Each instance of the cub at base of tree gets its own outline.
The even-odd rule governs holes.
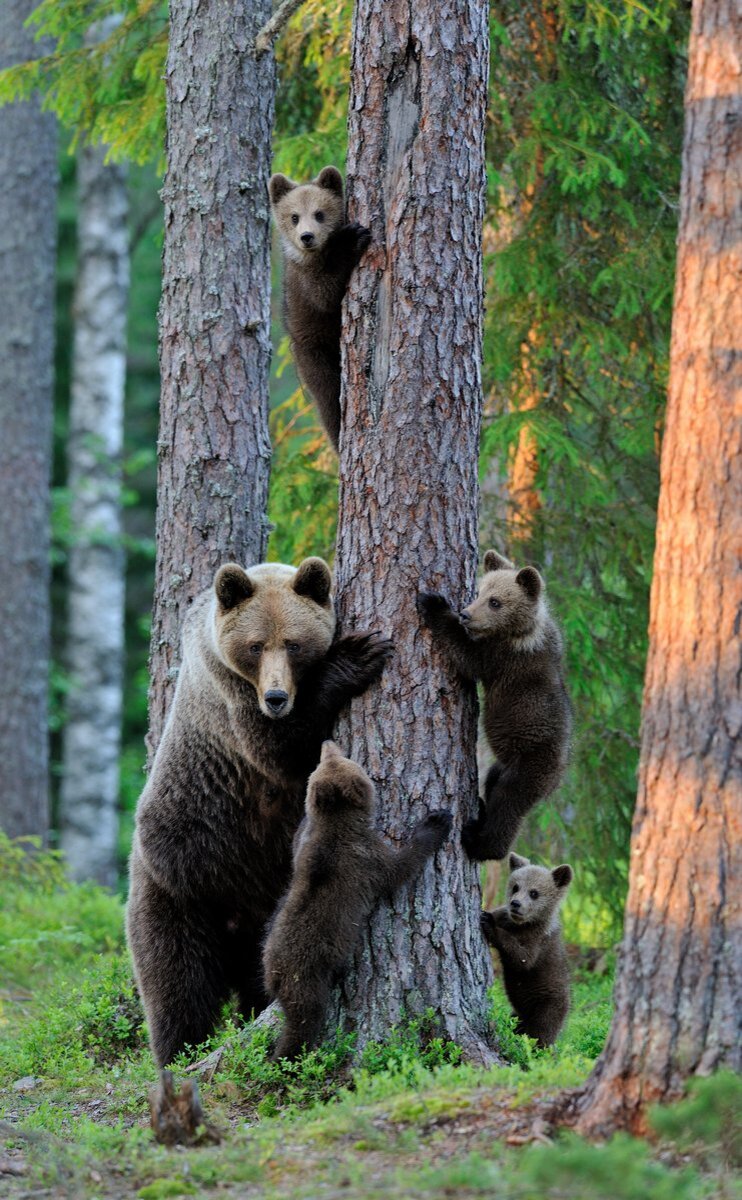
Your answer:
[[[569,968],[558,916],[559,907],[573,876],[572,868],[567,864],[551,869],[530,864],[528,859],[511,853],[509,861],[511,873],[508,883],[508,904],[481,915],[481,928],[486,941],[497,950],[502,964],[505,990],[518,1019],[517,1032],[535,1038],[541,1048],[556,1042],[569,1010],[570,1002]]]
[[[283,315],[298,373],[303,387],[312,396],[333,447],[338,450],[340,430],[341,361],[340,357],[341,305],[351,273],[370,242],[370,231],[357,223],[346,224],[342,177],[336,167],[328,166],[310,183],[298,185],[280,173],[270,179],[270,196],[273,213],[280,234],[284,258]]]
[[[563,676],[561,635],[547,607],[543,579],[533,566],[517,570],[511,562],[494,551],[485,553],[484,572],[476,600],[458,614],[441,594],[424,592],[417,597],[420,614],[456,669],[466,678],[484,683],[484,727],[489,745],[497,760],[488,772],[478,818],[465,824],[461,840],[469,856],[475,860],[503,859],[516,838],[523,817],[538,802],[550,795],[559,785],[567,763],[571,728],[571,707]]]
[[[263,954],[266,990],[280,1002],[286,1022],[274,1052],[276,1058],[295,1059],[302,1047],[313,1048],[321,1038],[330,996],[362,935],[365,923],[380,896],[388,896],[419,873],[426,861],[442,846],[450,831],[453,816],[446,810],[434,812],[419,822],[399,851],[388,847],[374,827],[375,789],[362,767],[342,755],[333,741],[324,741],[319,765],[309,779],[306,800],[306,815],[294,841],[294,872],[292,882],[272,921]]]

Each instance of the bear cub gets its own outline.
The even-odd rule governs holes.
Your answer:
[[[346,224],[342,177],[336,167],[328,166],[310,183],[298,185],[280,173],[270,179],[270,197],[273,214],[280,234],[284,259],[283,316],[301,384],[313,399],[333,447],[337,450],[339,441],[341,372],[340,364],[341,305],[351,273],[370,241],[370,231],[357,223]]]
[[[375,789],[362,767],[342,755],[333,741],[324,741],[319,765],[309,779],[306,800],[306,815],[294,840],[294,875],[272,922],[262,955],[267,992],[279,1000],[286,1020],[273,1056],[294,1059],[305,1045],[309,1050],[320,1041],[332,989],[342,975],[377,900],[392,893],[419,873],[425,863],[443,844],[450,832],[453,817],[448,810],[433,812],[418,823],[399,851],[388,847],[374,827]]]
[[[538,802],[550,795],[559,785],[567,763],[571,728],[571,707],[563,678],[561,636],[546,603],[544,582],[536,569],[528,566],[519,570],[507,559],[491,550],[484,557],[484,573],[476,600],[458,614],[441,594],[423,591],[418,598],[419,613],[457,670],[468,680],[481,680],[484,690],[484,728],[488,742],[497,760],[488,772],[478,818],[465,824],[461,840],[469,856],[474,860],[503,859],[516,838],[523,817]]]
[[[569,969],[558,916],[559,907],[573,878],[572,868],[565,864],[551,870],[531,864],[527,859],[511,853],[509,861],[511,872],[507,888],[508,904],[481,915],[481,928],[486,941],[497,950],[502,964],[505,990],[518,1019],[517,1032],[535,1038],[540,1047],[551,1045],[556,1041],[568,1013],[570,1002]]]

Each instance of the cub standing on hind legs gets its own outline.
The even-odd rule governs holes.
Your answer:
[[[301,383],[316,404],[320,417],[335,450],[339,445],[341,372],[340,361],[341,305],[351,273],[370,241],[370,231],[357,223],[346,224],[342,177],[336,167],[328,166],[311,183],[298,185],[279,173],[270,179],[270,196],[273,213],[280,234],[284,259],[283,316]]]
[[[570,997],[569,969],[558,916],[559,907],[573,876],[571,867],[565,864],[552,869],[531,865],[528,859],[511,853],[509,862],[512,873],[508,882],[508,904],[481,915],[482,932],[487,942],[498,951],[502,964],[505,990],[519,1021],[515,1031],[535,1038],[541,1047],[554,1044],[569,1011]]]
[[[446,810],[431,813],[415,826],[407,842],[397,851],[386,844],[374,827],[375,795],[372,784],[362,767],[343,756],[332,741],[324,741],[319,765],[308,780],[305,817],[295,836],[293,880],[273,918],[262,956],[267,992],[280,1001],[286,1023],[274,1052],[275,1058],[295,1058],[304,1044],[311,1049],[321,1038],[330,995],[361,936],[366,922],[379,897],[389,896],[417,874],[442,845],[451,830],[452,814]]]
[[[571,725],[571,708],[563,677],[561,635],[547,607],[543,580],[534,567],[517,570],[509,560],[491,550],[484,557],[485,572],[476,600],[458,615],[443,596],[425,591],[418,596],[419,613],[462,676],[471,680],[481,680],[484,688],[484,727],[489,745],[497,759],[485,780],[485,797],[478,818],[465,824],[461,840],[469,856],[476,860],[503,859],[516,838],[523,816],[558,787],[567,763]]]

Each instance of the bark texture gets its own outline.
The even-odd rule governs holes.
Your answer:
[[[607,1046],[583,1097],[582,1128],[596,1132],[620,1124],[640,1126],[645,1104],[677,1095],[688,1075],[709,1073],[722,1066],[742,1069],[742,951],[739,880],[742,863],[742,756],[740,684],[740,620],[742,612],[739,559],[742,536],[742,471],[740,407],[742,220],[738,201],[742,188],[742,96],[740,88],[740,32],[734,0],[700,0],[693,6],[668,407],[663,447],[637,807],[633,826],[629,891],[614,1021]]]
[[[184,613],[196,594],[210,584],[219,565],[231,559],[246,565],[264,558],[267,536],[266,510],[270,460],[268,425],[268,376],[270,357],[270,240],[268,194],[276,69],[272,53],[254,57],[255,36],[271,14],[270,0],[257,0],[250,4],[225,4],[217,0],[173,0],[170,6],[170,36],[167,69],[167,173],[162,195],[165,209],[163,288],[160,316],[161,414],[159,445],[156,587],[151,648],[150,753],[157,746],[177,673],[178,644]]]
[[[49,663],[49,496],[53,393],[54,302],[56,251],[56,120],[34,100],[5,106],[0,121],[0,262],[3,282],[3,311],[0,326],[0,556],[2,571],[0,590],[0,672],[3,694],[0,709],[0,824],[10,836],[36,834],[45,837],[48,830],[47,686]],[[33,58],[47,50],[22,25],[36,5],[36,0],[5,0],[0,10],[0,69]]]
[[[68,557],[68,593],[67,666],[70,678],[63,742],[63,771],[60,795],[60,838],[73,879],[91,878],[112,887],[116,879],[120,739],[121,735],[125,589],[121,515],[121,462],[126,361],[126,322],[129,280],[128,205],[125,167],[105,163],[105,147],[87,145],[79,153],[77,167],[78,219],[78,254],[74,317],[74,352],[68,440],[68,474],[74,542]]]
[[[446,1033],[475,1058],[488,1059],[486,1012],[491,967],[479,926],[480,895],[476,868],[465,861],[460,844],[461,822],[477,813],[476,694],[449,671],[416,614],[416,596],[421,587],[439,589],[461,605],[473,595],[477,555],[477,461],[481,411],[481,242],[484,199],[483,135],[488,63],[487,5],[481,0],[456,0],[444,6],[431,0],[357,0],[353,32],[348,171],[349,216],[370,227],[374,239],[351,283],[345,315],[343,426],[340,448],[340,509],[336,569],[342,627],[347,632],[356,624],[380,629],[394,637],[397,652],[378,687],[353,705],[338,734],[339,745],[366,768],[379,789],[379,827],[395,842],[429,811],[447,806],[456,814],[452,839],[413,885],[376,911],[355,968],[343,987],[343,1009],[348,1025],[359,1028],[359,1043],[385,1035],[399,1016],[434,1008]]]

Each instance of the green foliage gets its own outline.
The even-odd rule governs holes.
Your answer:
[[[272,468],[268,512],[273,531],[270,539],[268,556],[271,561],[298,563],[306,556],[317,555],[331,561],[333,556],[337,505],[337,462],[310,402],[298,390],[273,409],[271,416],[271,432],[274,454]]]
[[[739,1120],[742,1109],[742,1077],[730,1071],[721,1071],[710,1077],[694,1077],[687,1083],[686,1098],[672,1106],[655,1106],[650,1113],[650,1124],[663,1139],[673,1143],[682,1151],[688,1152],[705,1162],[719,1161],[730,1167],[742,1168],[742,1125]]]
[[[434,1011],[429,1009],[419,1017],[407,1018],[391,1028],[387,1037],[383,1042],[369,1041],[361,1054],[360,1071],[369,1075],[384,1074],[412,1083],[417,1077],[419,1070],[432,1071],[445,1065],[455,1065],[461,1061],[461,1048],[452,1041],[444,1039],[439,1035]]]
[[[704,1195],[705,1189],[695,1170],[672,1170],[650,1158],[649,1146],[634,1138],[619,1134],[604,1146],[594,1146],[570,1135],[559,1140],[555,1146],[529,1148],[524,1152],[520,1165],[519,1176],[526,1197],[561,1197],[568,1194],[572,1200],[595,1200],[596,1196],[610,1197],[614,1200],[637,1200],[641,1197],[650,1197],[654,1200],[695,1200]]]

